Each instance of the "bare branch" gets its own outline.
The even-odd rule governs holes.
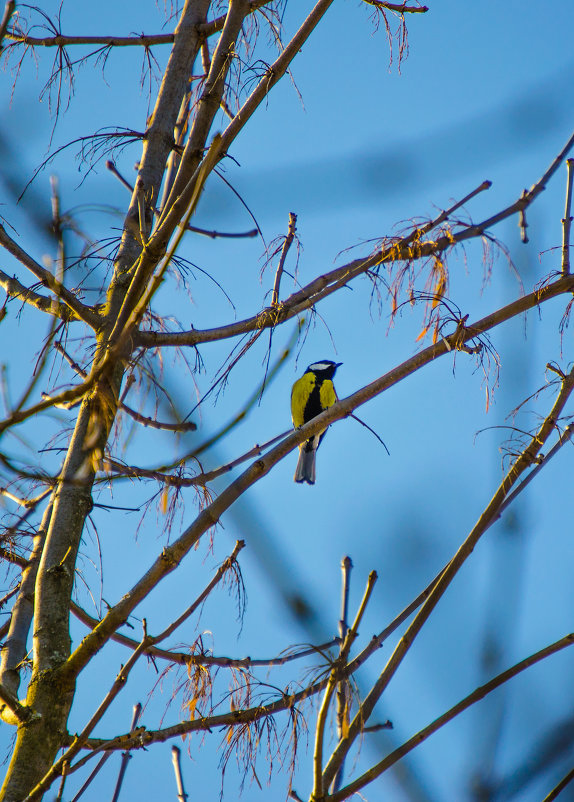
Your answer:
[[[334,752],[324,773],[324,781],[327,785],[332,781],[341,761],[371,715],[378,700],[388,685],[421,629],[452,580],[473,550],[479,540],[501,513],[501,507],[513,486],[519,478],[531,465],[536,463],[540,450],[554,430],[562,410],[574,388],[574,369],[564,378],[561,389],[550,412],[529,443],[511,466],[494,495],[472,530],[453,558],[441,574],[421,609],[397,645],[384,669],[370,691],[350,725],[346,736],[340,742]]]
[[[152,638],[152,644],[159,643],[173,633],[198,608],[230,569],[235,565],[239,553],[245,546],[245,541],[239,539],[236,544],[231,555],[225,559],[207,586],[192,604],[169,626],[158,635]]]
[[[129,761],[131,756],[128,751],[127,751],[122,754],[122,759],[114,793],[112,798],[112,802],[117,802],[119,796]],[[134,732],[137,728],[138,723],[142,712],[142,705],[138,702],[133,708],[132,719],[130,728],[130,732]]]
[[[567,183],[565,207],[565,214],[562,221],[563,225],[562,265],[562,275],[568,275],[570,271],[570,234],[572,219],[571,214],[572,192],[572,188],[574,172],[574,160],[570,158],[566,160],[567,172]]]
[[[531,666],[573,644],[574,640],[574,634],[570,634],[544,648],[513,666],[478,688],[426,727],[421,730],[415,735],[354,781],[329,797],[330,802],[342,802],[360,790],[416,747],[444,725],[497,688]]]
[[[276,306],[279,301],[279,291],[281,279],[283,272],[286,259],[289,250],[292,244],[296,234],[297,215],[291,211],[289,214],[288,233],[284,240],[278,265],[275,277],[272,295],[271,306]]]
[[[321,655],[340,644],[340,638],[335,638],[327,642],[301,650],[295,650],[289,653],[271,658],[234,658],[209,655],[201,653],[181,652],[162,649],[155,646],[149,646],[146,650],[146,654],[175,663],[187,665],[217,666],[227,668],[240,668],[271,667],[283,665],[298,659],[315,655]],[[90,615],[73,601],[70,607],[72,613],[83,623],[93,630],[101,621]],[[111,636],[112,640],[133,649],[138,648],[139,642],[122,634],[116,632]]]
[[[78,319],[68,306],[58,301],[39,294],[19,282],[15,277],[11,277],[2,271],[0,271],[0,285],[5,291],[8,297],[20,299],[41,311],[54,315],[65,321],[69,321]]]
[[[342,576],[341,605],[341,616],[339,624],[339,636],[344,643],[348,628],[347,617],[348,619],[348,606],[350,587],[350,576],[353,565],[350,556],[345,556],[341,562]],[[344,733],[349,722],[349,692],[347,681],[343,679],[339,683],[337,689],[337,709],[336,714],[337,736],[339,740],[343,737]],[[342,764],[334,779],[330,792],[337,791],[342,782],[344,765]]]
[[[143,621],[144,633],[140,644],[130,657],[125,666],[121,668],[112,686],[101,703],[80,734],[75,737],[72,744],[54,764],[44,777],[35,787],[26,798],[25,802],[31,802],[42,797],[43,793],[48,790],[52,783],[62,772],[64,766],[68,766],[85,744],[91,732],[103,716],[117,695],[125,686],[130,672],[139,658],[144,652],[148,644],[145,619]]]
[[[3,46],[2,42],[5,36],[7,36],[7,29],[10,22],[11,18],[14,13],[16,6],[15,0],[8,0],[6,2],[2,19],[0,22],[0,53],[2,52]]]
[[[419,228],[392,244],[384,244],[381,250],[364,258],[354,260],[315,279],[285,300],[279,308],[269,307],[250,318],[213,329],[173,333],[139,332],[136,344],[147,347],[195,345],[202,342],[210,342],[240,335],[250,331],[273,327],[299,314],[348,284],[351,280],[366,273],[378,265],[424,258],[441,253],[469,239],[479,237],[494,225],[526,208],[542,191],[574,143],[573,134],[564,147],[540,179],[528,191],[524,191],[515,203],[477,224],[463,227],[460,231],[441,236],[436,240],[419,241]],[[536,305],[550,287],[561,292],[564,285],[554,282],[540,291],[529,296],[531,305]],[[489,182],[483,182],[478,189],[466,196],[465,200],[490,186]],[[441,222],[447,213],[443,212],[436,220]],[[459,202],[451,208],[459,208]],[[567,292],[571,291],[571,286],[567,285]],[[515,303],[520,303],[525,299],[519,299]],[[422,229],[428,232],[428,225]]]
[[[2,702],[2,720],[7,723],[16,725],[28,723],[33,715],[32,710],[20,704],[16,696],[9,691],[6,687],[0,684],[0,702]]]
[[[9,236],[4,227],[0,223],[0,244],[38,278],[42,284],[52,291],[71,311],[76,318],[85,322],[93,329],[97,329],[101,323],[100,316],[89,307],[85,305],[47,270],[39,264],[31,257]]]
[[[383,0],[364,0],[364,2],[377,8],[396,12],[400,14],[409,13],[425,13],[429,10],[427,6],[407,6],[406,3],[401,4],[397,4],[386,2]]]
[[[52,509],[52,505],[48,504],[44,513],[42,521],[36,532],[30,557],[23,569],[18,597],[11,613],[9,631],[0,653],[0,684],[16,697],[20,683],[20,674],[23,662],[28,650],[27,643],[30,627],[33,618],[35,585],[39,563],[46,532],[48,528]],[[4,711],[0,709],[0,716],[4,719]]]
[[[179,802],[186,802],[187,798],[187,794],[185,793],[181,768],[181,752],[178,746],[172,746],[171,751],[172,755],[172,759],[175,775],[178,794],[177,798]]]
[[[325,727],[332,697],[340,680],[340,672],[344,672],[351,647],[358,634],[358,628],[363,616],[377,579],[376,571],[372,571],[369,576],[364,595],[351,628],[347,631],[338,656],[333,665],[318,716],[316,727],[315,747],[313,760],[314,768],[313,774],[314,780],[312,797],[316,799],[323,799],[324,791],[323,762],[323,744]]]

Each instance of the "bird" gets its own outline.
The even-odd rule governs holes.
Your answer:
[[[337,363],[326,359],[310,364],[303,375],[293,384],[291,395],[291,410],[294,427],[298,428],[312,419],[331,406],[338,400],[332,380],[337,368],[343,363]],[[311,485],[315,483],[316,478],[315,461],[317,449],[326,433],[325,429],[310,438],[299,446],[299,457],[294,477],[294,481],[298,483],[306,482]]]

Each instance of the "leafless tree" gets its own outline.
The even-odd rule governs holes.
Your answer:
[[[0,34],[7,65],[24,69],[26,54],[56,53],[48,87],[56,118],[66,112],[65,84],[71,85],[79,62],[104,62],[116,47],[142,51],[151,71],[156,47],[170,52],[149,117],[139,127],[97,131],[73,143],[90,166],[107,157],[107,168],[131,190],[120,233],[94,242],[73,214],[62,212],[58,184],[52,183],[51,218],[43,220],[38,206],[35,223],[51,237],[51,259],[43,265],[10,226],[10,209],[3,209],[1,285],[6,295],[0,322],[15,313],[34,332],[40,315],[49,322],[48,334],[37,341],[38,358],[16,400],[5,391],[0,458],[5,515],[0,554],[11,584],[1,603],[10,613],[2,630],[0,677],[1,717],[17,734],[0,799],[16,802],[37,800],[60,782],[60,792],[82,766],[98,768],[110,754],[146,748],[188,734],[226,728],[226,753],[240,755],[249,768],[261,739],[285,730],[296,752],[302,722],[313,728],[313,776],[309,778],[310,800],[339,802],[360,791],[452,718],[531,665],[572,644],[572,633],[497,675],[359,776],[346,782],[342,768],[364,734],[377,727],[370,718],[408,650],[479,539],[571,435],[572,425],[563,425],[564,409],[574,387],[574,372],[554,367],[555,397],[541,423],[517,445],[502,482],[455,555],[404,612],[350,656],[377,576],[371,573],[361,605],[350,620],[344,604],[339,638],[266,661],[213,656],[199,640],[181,650],[164,644],[225,580],[241,594],[240,554],[242,541],[161,632],[152,631],[155,599],[168,575],[185,570],[200,540],[211,538],[222,515],[301,443],[436,360],[458,354],[494,371],[497,363],[487,335],[497,326],[561,296],[569,313],[574,284],[569,258],[572,163],[569,159],[561,267],[531,292],[477,320],[459,312],[449,295],[448,257],[474,239],[496,249],[493,231],[500,222],[516,216],[526,237],[526,213],[569,154],[573,136],[540,177],[511,204],[474,223],[459,211],[491,186],[487,180],[431,220],[410,224],[401,236],[384,234],[370,251],[329,270],[319,267],[313,281],[284,293],[286,266],[297,240],[296,216],[290,215],[288,231],[267,254],[275,270],[268,305],[239,320],[213,320],[207,329],[178,326],[156,307],[160,288],[174,287],[186,271],[186,244],[192,236],[237,237],[237,251],[258,229],[230,233],[196,227],[193,219],[207,179],[233,157],[233,145],[261,109],[333,2],[319,0],[285,41],[280,21],[284,3],[265,0],[187,0],[166,5],[172,30],[154,35],[70,36],[41,9],[6,3]],[[126,446],[140,427],[152,455],[154,438],[166,431],[182,437],[197,429],[197,421],[185,420],[162,374],[169,352],[193,375],[209,357],[209,343],[229,343],[229,352],[212,390],[231,382],[251,346],[267,336],[269,358],[254,387],[256,401],[286,357],[278,356],[271,336],[291,321],[321,313],[322,301],[361,280],[395,317],[404,304],[418,305],[424,315],[419,339],[428,342],[416,354],[340,401],[301,428],[284,432],[213,470],[204,470],[199,458],[213,441],[196,444],[171,464],[145,468],[124,459]],[[128,483],[149,488],[163,516],[164,542],[152,564],[100,616],[91,614],[76,601],[75,587],[81,579],[82,546],[94,504]],[[99,723],[129,679],[132,668],[144,656],[156,664],[187,669],[179,690],[187,711],[177,723],[152,731],[139,724],[140,708],[124,734],[109,734]],[[104,699],[95,703],[78,735],[67,731],[78,680],[93,659],[120,643],[129,655]],[[263,701],[256,696],[259,673],[319,656],[322,667],[298,690],[278,691]],[[378,679],[361,699],[352,692],[356,671],[412,616]],[[405,19],[426,7],[365,0],[388,33],[397,22],[400,54],[406,43]],[[121,174],[112,158],[122,147],[141,147],[133,188]],[[127,635],[124,627],[136,612],[144,617],[141,635]],[[173,750],[180,799],[186,799],[176,746]],[[72,636],[73,617],[88,629],[84,638]],[[328,748],[328,723],[337,724],[336,747]],[[343,566],[343,600],[348,594],[349,562]],[[216,494],[213,482],[222,476],[226,484]],[[233,424],[222,428],[214,441],[225,438]],[[313,717],[312,698],[321,700]],[[236,422],[246,413],[238,404]],[[222,699],[232,709],[221,713]]]

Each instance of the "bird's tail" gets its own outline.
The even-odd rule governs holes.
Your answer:
[[[304,443],[300,448],[298,461],[294,477],[294,481],[298,483],[306,482],[309,484],[314,484],[316,479],[315,466],[316,449],[312,448],[307,450]]]

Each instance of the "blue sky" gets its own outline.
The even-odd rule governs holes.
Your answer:
[[[269,243],[286,231],[288,212],[295,211],[302,243],[297,279],[303,284],[347,257],[339,252],[393,233],[413,218],[427,218],[490,178],[494,186],[470,203],[467,211],[477,220],[502,208],[535,182],[574,129],[570,95],[574,70],[571,37],[574,9],[570,0],[557,0],[550,9],[517,3],[429,1],[430,12],[408,18],[409,54],[398,70],[396,44],[392,65],[384,30],[375,31],[369,8],[357,2],[336,2],[293,66],[294,85],[285,79],[236,143],[226,175],[248,204]],[[211,554],[205,546],[189,557],[183,575],[169,579],[153,610],[142,611],[157,630],[180,612],[239,536],[248,542],[241,559],[249,603],[240,636],[232,601],[222,592],[207,603],[199,627],[217,654],[270,656],[295,642],[316,641],[334,634],[339,610],[339,562],[345,553],[354,559],[352,601],[356,606],[370,569],[381,575],[361,634],[363,644],[420,591],[451,556],[471,528],[501,479],[501,446],[509,436],[507,415],[546,381],[546,362],[571,363],[571,331],[561,341],[558,326],[566,301],[562,298],[492,333],[502,366],[492,405],[486,411],[484,375],[473,359],[463,353],[429,366],[364,407],[358,414],[384,438],[391,454],[352,419],[331,427],[318,455],[316,487],[298,487],[292,482],[295,454],[279,465],[224,517]],[[392,684],[376,718],[394,720],[393,742],[409,736],[488,677],[479,665],[486,632],[503,637],[502,669],[571,630],[573,546],[568,512],[570,449],[566,447],[524,494],[515,510],[485,536],[433,615]],[[373,784],[369,799],[469,799],[472,776],[491,752],[493,721],[504,716],[493,759],[495,775],[505,777],[537,746],[537,739],[572,714],[567,703],[574,655],[566,652],[522,675],[494,699],[447,726],[412,756],[403,772]],[[422,308],[406,309],[389,329],[389,304],[369,304],[370,285],[364,281],[326,301],[317,320],[250,417],[204,460],[212,468],[289,427],[289,388],[308,363],[327,357],[343,362],[335,386],[344,397],[417,352]],[[190,281],[191,298],[173,283],[162,289],[156,308],[179,319],[184,328],[218,325],[260,310],[272,285],[273,268],[259,278],[265,252],[261,240],[213,241],[195,237],[185,244],[184,255],[216,279],[235,303],[234,311],[219,288],[196,269]],[[111,55],[104,71],[92,63],[78,70],[74,98],[55,129],[51,149],[107,125],[144,129],[149,98],[140,88],[141,54],[127,48]],[[49,173],[59,175],[64,208],[83,206],[79,219],[94,238],[114,236],[129,196],[100,163],[85,177],[70,148],[39,176],[24,205],[15,210],[9,192],[2,190],[3,213],[25,241],[30,213],[47,208]],[[9,109],[10,74],[3,74],[1,132],[13,150],[18,174],[29,175],[45,156],[52,123],[47,101],[37,102],[54,54],[38,50],[38,67],[27,61]],[[117,518],[102,511],[95,514],[104,556],[103,597],[112,604],[159,552],[164,539],[162,514],[151,513],[134,540],[140,514]],[[527,291],[558,265],[566,177],[563,167],[528,215],[530,244],[522,245],[515,219],[502,224],[493,232],[507,247]],[[521,288],[501,254],[485,287],[481,247],[471,245],[450,262],[452,299],[472,321],[516,297]],[[165,19],[154,3],[78,2],[63,3],[64,33],[157,32]],[[260,380],[267,339],[263,336],[216,403],[207,402],[198,418],[200,440],[231,418]],[[253,224],[229,190],[213,179],[208,185],[196,221],[199,226],[239,231]],[[195,393],[205,391],[230,348],[225,343],[204,346],[205,374],[192,378],[180,363],[166,369],[165,380],[186,413],[194,404]],[[172,781],[168,745],[131,760],[124,793],[157,795]],[[217,756],[208,740],[201,751],[191,742],[193,760],[183,764],[187,783],[208,799],[218,793]],[[127,689],[100,727],[105,734],[127,729],[131,706],[154,684],[153,666],[139,666],[135,691]],[[131,458],[151,466],[192,444],[146,433],[132,447]],[[86,701],[104,694],[126,654],[118,647],[106,661],[96,662],[79,689]],[[10,369],[14,381],[24,383],[35,346],[14,315],[6,329],[17,364]],[[540,800],[571,764],[558,761],[547,774],[513,798]],[[525,406],[516,420],[522,429],[533,428],[552,402],[551,390]],[[244,799],[285,799],[284,775],[277,775],[268,792],[248,777]],[[303,596],[315,612],[305,626],[293,618],[284,596]],[[161,695],[149,704],[143,723],[157,727],[172,686],[167,678]],[[367,688],[390,654],[394,639],[359,677],[361,690]],[[385,754],[386,741],[364,742],[359,768]],[[303,798],[310,790],[309,760],[302,757],[294,785]],[[113,503],[140,503],[152,489],[119,490]],[[85,575],[96,581],[94,540],[85,536]],[[118,167],[131,179],[138,146],[117,156]],[[284,21],[287,33],[293,29],[302,4],[288,3]],[[290,323],[272,340],[275,356],[292,336]],[[238,782],[230,764],[225,788],[234,799]],[[39,258],[51,245],[38,238],[33,249]],[[194,506],[190,498],[181,523],[191,522]],[[188,643],[198,634],[191,625],[180,637]],[[80,706],[70,727],[80,727],[85,709]],[[117,208],[118,215],[94,208],[103,203]],[[293,674],[268,680],[281,687]],[[40,5],[50,15],[59,4],[46,2]],[[177,721],[176,704],[163,723]],[[33,324],[43,333],[47,324],[37,316]],[[160,66],[169,51],[155,48]],[[108,788],[103,780],[88,799]],[[265,759],[257,776],[265,783]]]

